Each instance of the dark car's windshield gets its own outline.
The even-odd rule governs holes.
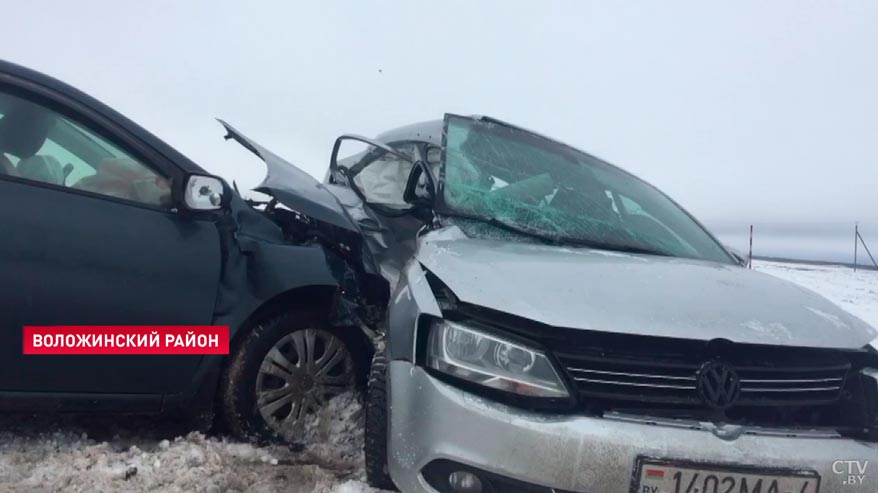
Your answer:
[[[617,250],[651,252],[658,254],[732,263],[732,259],[710,235],[667,197],[648,184],[621,170],[577,150],[517,128],[493,122],[449,115],[447,119],[445,156],[441,176],[443,182],[441,208],[447,214],[486,220],[523,233],[542,236],[549,240]]]

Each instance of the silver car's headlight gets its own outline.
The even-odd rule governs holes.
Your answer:
[[[441,319],[433,325],[427,347],[427,365],[431,368],[456,377],[488,387],[531,397],[569,398],[568,391],[549,360],[543,352],[471,327]]]

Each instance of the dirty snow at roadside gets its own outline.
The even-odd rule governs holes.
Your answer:
[[[99,421],[91,418],[0,417],[0,492],[49,492],[53,491],[92,492],[122,491],[203,492],[377,493],[365,484],[362,451],[363,412],[359,401],[354,395],[344,395],[334,400],[321,416],[309,423],[304,450],[298,451],[282,446],[261,447],[185,430],[168,429],[166,424],[153,421],[136,422],[128,418],[104,418]],[[849,268],[764,262],[754,262],[756,269],[800,284],[821,294],[878,328],[878,271],[853,271]]]
[[[112,491],[211,492],[372,493],[379,491],[366,486],[363,468],[362,406],[355,395],[342,395],[332,401],[324,413],[310,423],[303,450],[296,451],[284,446],[259,447],[219,437],[209,437],[197,432],[168,429],[165,423],[147,421],[131,426],[131,418],[103,418],[97,422],[87,418],[15,417],[0,417],[0,492],[105,492]]]

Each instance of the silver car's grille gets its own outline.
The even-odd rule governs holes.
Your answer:
[[[790,367],[786,368],[766,367],[743,367],[737,369],[741,384],[741,404],[778,403],[806,403],[833,402],[839,398],[848,372],[850,368],[849,364],[818,367],[813,366],[802,368]]]
[[[701,365],[693,362],[662,360],[645,360],[637,358],[594,356],[575,354],[555,353],[582,396],[617,400],[698,405],[702,402],[697,391],[697,379]],[[819,404],[834,402],[839,398],[850,366],[848,362],[830,361],[812,361],[784,362],[771,361],[764,364],[745,362],[728,364],[739,376],[741,390],[737,405]]]
[[[699,367],[694,364],[643,361],[628,359],[565,354],[557,354],[580,393],[584,396],[626,400],[646,398],[658,402],[696,402],[696,375]]]
[[[644,417],[653,420],[747,426],[773,430],[799,430],[832,429],[846,436],[865,437],[878,442],[878,393],[874,389],[874,378],[863,374],[863,368],[875,368],[877,355],[865,350],[744,344],[725,339],[699,340],[552,327],[503,313],[461,303],[442,310],[506,331],[542,346],[558,368],[577,398],[569,403],[572,411],[603,417],[609,413]],[[728,391],[729,378],[740,386]]]

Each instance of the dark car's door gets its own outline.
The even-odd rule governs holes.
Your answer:
[[[22,355],[22,328],[26,325],[154,325],[211,324],[220,273],[221,259],[218,231],[210,217],[195,217],[177,210],[171,200],[170,187],[184,175],[177,166],[134,133],[77,103],[80,93],[51,92],[57,88],[34,87],[0,73],[0,197],[0,394],[10,392],[163,394],[181,392],[191,381],[201,356],[125,356],[117,355],[63,356]]]

